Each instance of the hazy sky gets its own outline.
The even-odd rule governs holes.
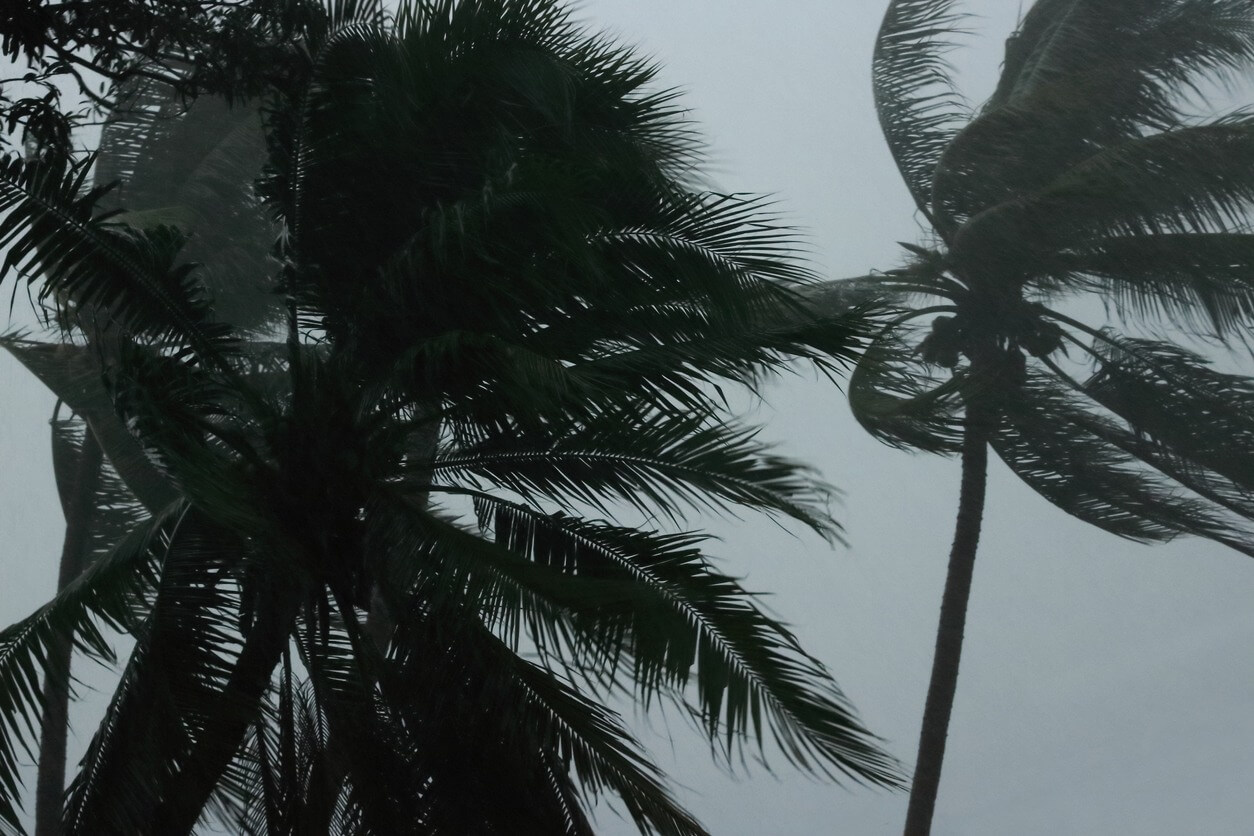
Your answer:
[[[1152,547],[1127,543],[1073,521],[1026,489],[998,463],[994,466],[935,830],[936,835],[1251,834],[1254,820],[1254,563],[1235,553],[1196,540]],[[662,83],[682,89],[718,160],[717,181],[727,191],[774,192],[790,217],[810,231],[816,263],[834,277],[897,265],[900,242],[919,236],[913,208],[879,136],[869,89],[870,52],[883,5],[878,1],[584,0],[579,16],[636,44],[663,64]],[[808,375],[782,380],[756,414],[787,453],[811,462],[846,493],[840,513],[851,547],[834,551],[813,537],[794,537],[761,520],[712,526],[725,540],[713,550],[754,589],[771,593],[770,606],[832,670],[867,722],[906,763],[914,757],[957,493],[957,462],[892,451],[868,439],[849,417],[838,390]],[[732,779],[711,765],[706,744],[675,718],[673,746],[659,721],[646,741],[689,805],[716,835],[888,834],[901,830],[906,795],[820,783],[779,764],[775,777],[758,768]],[[5,405],[0,418],[0,622],[24,615],[52,592],[61,533],[46,444],[52,401],[5,355],[0,362]],[[969,47],[955,54],[970,98],[978,103],[990,90],[1018,4],[972,0]],[[603,814],[603,832],[615,836],[634,829]]]

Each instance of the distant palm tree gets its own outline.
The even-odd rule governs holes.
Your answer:
[[[681,704],[730,755],[749,736],[771,735],[789,760],[877,784],[897,784],[896,767],[862,728],[825,670],[702,553],[699,534],[653,530],[700,508],[755,509],[835,534],[822,489],[804,468],[775,456],[726,414],[719,383],[752,383],[793,357],[833,369],[852,359],[867,326],[862,314],[808,315],[796,288],[810,276],[791,260],[792,237],[749,198],[708,194],[695,187],[699,148],[669,93],[648,91],[654,70],[606,41],[582,36],[548,0],[463,0],[403,8],[393,25],[347,3],[304,40],[308,66],[272,99],[261,197],[282,228],[274,253],[287,306],[286,343],[264,343],[222,320],[197,272],[177,261],[185,236],[175,227],[99,215],[77,169],[61,175],[13,160],[0,172],[1,234],[13,240],[9,264],[39,268],[49,300],[112,312],[120,333],[104,389],[148,465],[177,494],[41,611],[0,634],[0,814],[16,825],[16,747],[38,715],[38,661],[58,635],[108,659],[98,621],[128,630],[138,642],[70,791],[65,832],[189,832],[205,816],[247,832],[588,833],[587,795],[615,794],[643,831],[702,833],[613,714],[595,699],[620,689]],[[652,522],[640,527],[613,522],[612,502],[625,501]],[[33,368],[53,350],[21,345]]]
[[[873,56],[874,89],[879,117],[890,151],[932,235],[923,245],[905,245],[912,256],[907,266],[848,286],[897,297],[904,311],[876,340],[851,378],[848,394],[858,420],[875,436],[896,447],[960,455],[964,475],[906,830],[911,835],[930,831],[957,675],[964,621],[983,509],[988,447],[1034,490],[1071,515],[1131,540],[1161,541],[1192,533],[1254,555],[1247,523],[1254,515],[1254,383],[1217,371],[1200,356],[1171,341],[1173,335],[1243,340],[1254,309],[1254,236],[1248,233],[1247,209],[1254,198],[1254,120],[1242,111],[1206,120],[1187,115],[1209,83],[1237,80],[1254,63],[1254,6],[1245,0],[1038,0],[1009,39],[998,87],[981,109],[969,114],[951,84],[945,53],[962,22],[950,0],[896,0],[888,6]],[[1084,294],[1102,301],[1118,323],[1143,323],[1161,338],[1133,337],[1082,322],[1057,305]],[[926,336],[914,324],[923,317],[932,320]]]
[[[114,219],[136,226],[176,223],[189,237],[182,259],[199,264],[199,277],[215,299],[216,315],[248,331],[273,327],[281,306],[261,281],[274,233],[251,189],[260,173],[265,151],[257,108],[227,106],[221,98],[206,96],[191,102],[163,83],[139,78],[128,81],[112,98],[118,103],[103,127],[92,175],[96,184],[113,187],[101,200],[103,209],[132,209]],[[54,417],[52,438],[56,481],[67,523],[58,577],[58,591],[69,585],[92,560],[107,552],[127,527],[137,522],[145,505],[154,514],[174,499],[175,492],[152,471],[122,427],[103,387],[93,378],[102,363],[90,355],[108,355],[112,324],[108,309],[75,310],[65,323],[86,350],[81,352],[14,339],[0,339],[0,343],[59,394],[57,413],[68,404],[75,415],[70,419]],[[71,644],[63,640],[51,649],[47,660],[35,814],[35,836],[59,834],[65,778]],[[103,458],[99,437],[103,437],[111,455]]]

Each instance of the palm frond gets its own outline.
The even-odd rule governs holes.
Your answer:
[[[872,302],[825,314],[805,297],[764,300],[761,311],[741,325],[714,321],[701,307],[652,305],[625,310],[616,328],[606,322],[604,342],[594,346],[594,356],[572,368],[571,373],[607,390],[671,400],[693,411],[700,411],[701,391],[730,382],[756,390],[761,380],[786,368],[785,363],[807,362],[832,379],[852,365],[872,332],[872,318],[881,310]],[[603,314],[581,319],[577,327],[594,329],[598,321],[611,319]]]
[[[1100,294],[1122,319],[1158,320],[1197,333],[1209,332],[1220,339],[1243,338],[1245,325],[1254,317],[1254,235],[1243,233],[1194,233],[1149,234],[1104,239],[1060,256],[1059,261],[1068,275],[1058,285]]]
[[[1153,0],[1124,4],[1101,3],[1094,0],[1040,0],[1032,5],[1018,30],[1007,42],[1006,60],[997,90],[988,104],[989,109],[1040,98],[1041,91],[1053,88],[1057,106],[1088,110],[1095,118],[1092,123],[1122,127],[1143,126],[1161,130],[1180,122],[1181,91],[1197,90],[1199,76],[1235,81],[1254,60],[1254,30],[1247,6],[1239,0]],[[1091,86],[1101,75],[1106,77],[1102,87]],[[1068,104],[1060,89],[1075,96]]]
[[[5,825],[21,831],[17,812],[22,784],[18,775],[17,753],[19,748],[31,756],[42,711],[40,678],[49,650],[55,642],[71,638],[76,648],[96,660],[112,664],[115,654],[101,627],[125,633],[137,626],[137,617],[147,609],[156,580],[157,565],[153,550],[156,541],[182,511],[173,505],[163,513],[134,529],[106,555],[100,557],[51,601],[31,615],[0,632],[0,748],[0,819]]]
[[[1019,30],[1007,41],[1006,56],[998,88],[981,113],[946,150],[936,181],[938,212],[950,222],[960,222],[989,207],[1035,192],[1094,154],[1152,133],[1172,130],[1187,122],[1183,93],[1200,91],[1207,80],[1235,79],[1254,59],[1254,23],[1241,0],[1158,0],[1136,3],[1104,3],[1091,0],[1044,0],[1033,5]]]
[[[806,359],[830,374],[851,361],[866,330],[867,308],[856,307],[820,314],[800,295],[809,274],[787,257],[788,233],[757,212],[756,200],[692,197],[647,225],[615,231],[584,223],[592,211],[574,211],[579,227],[566,248],[559,216],[556,230],[549,221],[570,198],[561,189],[532,207],[545,226],[537,230],[522,221],[493,233],[501,217],[483,229],[490,206],[513,195],[493,192],[452,221],[445,210],[432,214],[431,233],[411,240],[385,267],[385,284],[362,302],[396,314],[396,327],[351,335],[365,353],[383,355],[376,368],[394,362],[400,376],[421,392],[463,398],[478,421],[493,411],[508,416],[535,415],[544,422],[606,402],[619,406],[634,399],[640,409],[676,404],[695,412],[709,411],[710,386],[732,381],[751,385],[789,359]],[[503,273],[499,265],[518,261],[503,241],[516,234],[518,250],[531,247],[530,241],[560,242],[556,251],[538,253],[535,266]]]
[[[1222,475],[1244,490],[1254,490],[1254,409],[1254,378],[1220,372],[1202,357],[1170,344],[1140,339],[1119,338],[1108,332],[1109,341],[1094,346],[1095,353],[1103,359],[1095,375],[1085,385],[1086,393],[1125,420],[1136,435],[1145,436],[1175,454]]]
[[[956,376],[945,380],[917,357],[917,351],[906,342],[906,335],[897,333],[891,327],[885,329],[862,356],[850,377],[848,387],[849,403],[855,418],[873,437],[893,447],[949,454],[957,453],[961,446],[963,398],[963,380]]]
[[[1138,459],[1087,428],[1096,418],[1064,390],[1035,375],[1030,379],[1031,399],[1004,403],[1002,422],[991,444],[1010,469],[1041,495],[1067,513],[1118,536],[1142,542],[1167,542],[1183,534],[1205,537],[1246,552],[1254,551],[1248,536],[1237,531],[1219,508],[1188,494],[1174,481],[1165,479],[1142,466]]]
[[[1218,513],[1228,512],[1234,516],[1229,519],[1230,530],[1218,541],[1245,553],[1250,553],[1249,535],[1242,520],[1254,518],[1254,493],[1235,484],[1230,480],[1190,458],[1178,454],[1170,448],[1142,435],[1127,430],[1099,417],[1077,414],[1075,421],[1094,436],[1138,460],[1203,500],[1214,505]]]
[[[228,331],[212,320],[211,311],[186,266],[176,266],[175,259],[184,242],[183,236],[170,226],[143,231],[109,229],[106,218],[95,214],[95,205],[103,193],[97,189],[82,194],[89,161],[61,172],[52,167],[7,156],[0,163],[0,212],[6,213],[0,224],[0,245],[8,248],[1,271],[45,276],[40,296],[62,306],[66,298],[85,310],[104,309],[118,322],[157,339],[174,338],[188,342],[204,359],[214,358],[221,350]]]
[[[415,745],[412,750],[443,780],[457,780],[460,791],[478,799],[479,810],[433,810],[440,820],[451,823],[450,832],[467,832],[466,825],[487,818],[490,832],[510,832],[522,822],[557,818],[562,824],[544,831],[577,834],[590,833],[583,815],[572,813],[572,798],[614,793],[642,832],[673,836],[698,836],[706,831],[670,797],[656,768],[650,764],[614,713],[587,698],[547,670],[522,659],[482,625],[456,610],[411,608],[399,624],[395,645],[398,668],[384,683],[407,697],[395,702]],[[582,792],[569,785],[569,774],[577,775]],[[446,800],[458,796],[434,785]],[[514,784],[515,790],[502,793],[498,788]]]
[[[463,544],[450,558],[482,560],[498,605],[518,596],[518,581],[545,580],[522,600],[543,603],[554,616],[565,610],[583,614],[580,621],[566,621],[580,645],[590,644],[594,666],[612,672],[624,652],[633,663],[632,680],[646,701],[692,682],[697,713],[713,740],[721,734],[728,753],[751,734],[760,742],[768,731],[790,761],[814,769],[833,770],[860,781],[892,786],[897,780],[895,764],[877,750],[823,666],[800,650],[788,629],[756,608],[752,596],[733,579],[714,570],[689,534],[665,535],[543,512],[481,493],[475,495],[497,541],[508,549],[504,556],[467,533],[460,536]],[[445,550],[460,535],[434,518],[427,521],[426,542]],[[566,639],[552,627],[564,623],[550,615],[551,623],[530,639],[560,652]],[[522,556],[530,565],[551,569],[538,575],[506,555]],[[441,537],[433,536],[432,523],[446,529]]]
[[[698,510],[714,508],[730,512],[742,508],[787,515],[832,538],[838,530],[825,511],[828,497],[805,466],[770,454],[768,447],[755,439],[756,431],[709,421],[704,416],[657,413],[610,415],[590,427],[577,427],[545,447],[525,452],[503,440],[437,455],[431,469],[435,479],[472,476],[472,485],[481,489],[495,484],[514,491],[528,501],[555,500],[571,511],[571,502],[590,504],[604,511],[607,498],[624,501],[651,515],[659,510],[673,519],[682,518],[684,505]],[[432,487],[437,492],[442,489],[438,480]]]
[[[215,820],[250,836],[272,836],[300,832],[325,832],[348,836],[364,836],[371,831],[363,829],[349,805],[350,786],[337,784],[338,769],[330,751],[331,741],[327,713],[311,680],[296,678],[289,654],[279,675],[275,678],[263,714],[251,728],[248,739],[218,787],[219,802]]]
[[[589,832],[564,810],[560,788],[573,792],[568,780],[552,783],[547,765],[554,753],[530,740],[508,739],[510,735],[494,734],[495,723],[480,715],[480,705],[466,700],[477,697],[474,655],[452,638],[463,634],[462,616],[447,610],[440,622],[443,641],[434,647],[408,647],[402,658],[416,663],[406,671],[397,659],[384,660],[347,609],[347,617],[333,618],[307,636],[301,645],[316,700],[327,721],[327,751],[346,779],[345,811],[355,831],[375,834],[448,832],[507,833],[520,830],[583,836]],[[456,658],[454,679],[447,679],[449,665],[427,664],[415,672],[417,655],[431,663],[446,653]],[[401,624],[409,624],[408,608],[400,606]],[[392,641],[394,658],[400,653],[398,641]],[[328,825],[315,822],[312,826],[320,832]],[[501,674],[498,666],[488,676]]]
[[[266,595],[243,636],[239,628],[244,607],[240,584],[232,569],[245,557],[241,540],[189,509],[165,538],[161,555],[160,578],[148,623],[142,628],[116,694],[70,788],[66,823],[67,833],[156,829],[166,832],[185,832],[195,823],[226,765],[240,746],[287,639],[292,615],[291,604],[275,594]]]
[[[379,699],[380,674],[385,672],[382,651],[374,646],[353,619],[338,617],[329,595],[322,613],[311,607],[302,614],[298,646],[307,672],[314,710],[325,725],[324,731],[327,778],[340,783],[341,798],[335,802],[360,833],[375,834],[425,832],[432,804],[440,802],[426,793],[431,777],[416,765],[417,752],[409,745],[408,732],[390,708],[391,700]],[[313,830],[326,829],[327,798],[304,810],[313,819]]]
[[[872,64],[873,91],[881,129],[898,169],[918,208],[928,218],[933,218],[932,197],[933,180],[938,161],[964,119],[966,109],[952,82],[951,70],[944,56],[953,47],[948,38],[961,33],[958,25],[964,17],[953,11],[954,0],[894,0],[889,5],[877,35]]]
[[[954,242],[954,257],[968,260],[974,252],[985,253],[983,270],[994,265],[987,254],[1000,250],[1009,268],[1022,274],[1036,256],[1068,247],[1078,247],[1115,237],[1180,233],[1242,231],[1247,208],[1254,199],[1254,178],[1249,174],[1254,163],[1254,121],[1241,113],[1232,117],[1125,142],[1089,157],[1032,195],[989,208],[971,219]]]

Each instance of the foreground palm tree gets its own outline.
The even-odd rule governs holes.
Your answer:
[[[1064,511],[1114,534],[1146,542],[1192,533],[1254,555],[1247,522],[1254,517],[1254,381],[1215,370],[1200,356],[1169,340],[1174,335],[1243,340],[1254,308],[1254,236],[1247,233],[1246,211],[1254,197],[1254,120],[1242,112],[1201,121],[1188,115],[1191,94],[1244,73],[1254,62],[1254,7],[1243,0],[1037,0],[1008,42],[1000,81],[990,100],[969,114],[949,81],[944,55],[960,23],[950,0],[897,0],[889,5],[876,44],[873,68],[877,110],[891,153],[932,235],[902,268],[855,284],[899,299],[904,312],[880,334],[850,380],[850,401],[860,422],[877,437],[897,447],[961,455],[963,472],[957,520],[905,832],[924,835],[930,830],[957,678],[963,628],[984,504],[987,452],[990,447],[1026,483]],[[1085,293],[1101,300],[1119,323],[1142,322],[1161,338],[1137,338],[1086,324],[1058,305]],[[920,319],[931,320],[926,335],[915,328]]]
[[[176,260],[184,237],[172,226],[133,226],[96,214],[97,194],[80,195],[82,176],[10,161],[0,178],[12,264],[40,268],[47,297],[78,310],[107,309],[118,324],[106,371],[108,396],[146,455],[145,480],[157,473],[177,494],[39,612],[0,635],[0,814],[16,825],[15,749],[38,716],[38,660],[61,634],[94,656],[109,658],[98,621],[132,632],[137,646],[69,793],[65,832],[188,832],[211,818],[244,832],[588,833],[588,796],[613,793],[643,831],[702,833],[616,718],[595,699],[618,689],[682,705],[730,755],[747,737],[771,735],[790,761],[877,784],[897,783],[895,767],[857,722],[829,676],[735,581],[712,568],[696,534],[617,524],[611,503],[625,501],[651,520],[679,520],[696,508],[758,509],[834,534],[821,487],[799,466],[774,456],[726,415],[717,383],[751,383],[789,357],[809,358],[829,370],[850,359],[865,325],[860,315],[810,316],[792,288],[808,276],[788,258],[792,239],[750,200],[702,193],[691,185],[699,153],[669,94],[646,93],[652,70],[606,42],[581,36],[551,1],[430,2],[401,12],[394,24],[346,4],[306,38],[307,66],[272,99],[263,198],[283,230],[276,249],[287,307],[286,344],[259,343],[221,319],[197,273]]]

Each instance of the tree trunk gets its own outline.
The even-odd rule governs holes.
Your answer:
[[[979,413],[969,409],[964,430],[962,456],[962,474],[958,514],[942,602],[930,683],[927,695],[914,776],[904,831],[905,836],[927,836],[930,832],[939,785],[951,712],[956,689],[967,609],[984,507],[987,470],[988,425]]]
[[[65,782],[70,671],[73,645],[70,636],[58,636],[49,648],[44,687],[44,709],[36,787],[35,836],[59,836],[62,831],[62,813]],[[86,429],[72,483],[66,487],[64,507],[67,525],[60,562],[57,590],[61,591],[78,577],[86,567],[94,501],[102,463],[102,450],[90,431]]]
[[[383,585],[377,579],[371,586],[369,606],[363,629],[364,634],[381,656],[385,656],[396,625],[394,614],[389,610]],[[326,747],[321,763],[325,764],[325,792],[329,794],[337,793],[349,777],[351,770],[349,757],[343,752],[343,741],[349,734],[339,727],[332,716],[329,720],[330,729]],[[420,460],[431,461],[434,457],[438,441],[440,425],[434,422],[414,440],[413,452]],[[319,832],[330,827],[330,817],[333,812],[333,803],[328,803],[321,809],[318,821]],[[417,499],[419,506],[426,509],[429,494],[424,491]]]

